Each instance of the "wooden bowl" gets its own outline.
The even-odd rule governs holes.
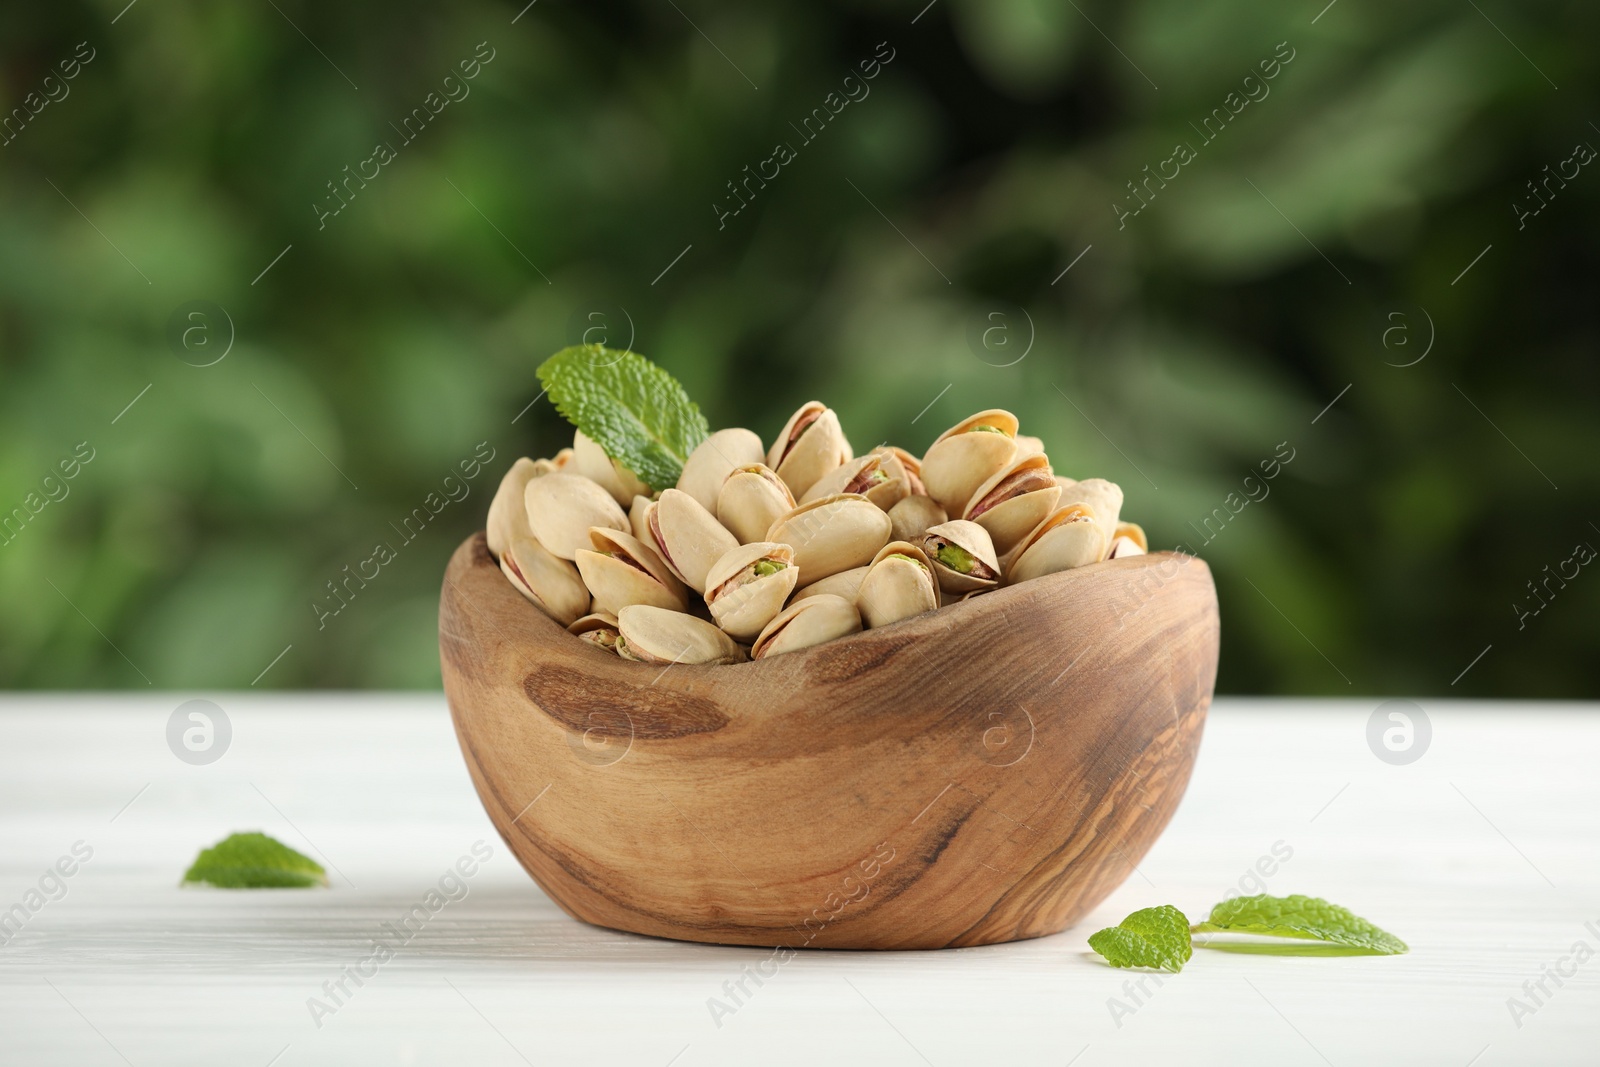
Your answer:
[[[913,619],[793,653],[737,665],[667,667],[625,661],[573,637],[523,599],[502,576],[479,533],[459,546],[446,571],[439,618],[443,680],[461,749],[482,802],[504,840],[545,892],[577,919],[605,927],[689,941],[792,948],[919,949],[987,944],[1054,934],[1078,920],[1128,877],[1170,819],[1189,781],[1213,687],[1220,639],[1217,603],[1209,569],[1198,558],[1164,553],[1105,562],[1017,585]]]

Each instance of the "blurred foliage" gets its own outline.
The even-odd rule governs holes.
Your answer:
[[[533,367],[605,310],[614,332],[679,376],[716,425],[747,424],[769,438],[801,401],[818,396],[838,408],[858,449],[889,439],[920,451],[945,426],[979,407],[1013,408],[1065,474],[1114,478],[1157,545],[1191,544],[1214,567],[1222,603],[1224,692],[1588,696],[1600,694],[1595,632],[1600,574],[1552,585],[1539,615],[1529,593],[1584,541],[1597,545],[1596,174],[1586,168],[1519,225],[1515,207],[1581,141],[1600,146],[1592,43],[1600,11],[1585,4],[1311,4],[958,0],[844,4],[614,3],[209,3],[64,0],[0,13],[4,110],[15,117],[0,154],[0,509],[58,494],[0,547],[0,684],[19,687],[249,687],[269,687],[436,686],[435,601],[445,559],[480,522],[497,477],[517,454],[553,454],[568,432],[539,395]],[[235,341],[220,363],[178,359],[166,336],[176,308],[201,299],[225,308]],[[482,442],[497,458],[409,544],[396,529]],[[894,57],[811,143],[796,129],[882,42]],[[312,604],[384,540],[399,556],[321,629]],[[1296,458],[1207,544],[1198,528],[1286,440]],[[1199,127],[1283,42],[1295,58],[1208,144]],[[409,144],[399,127],[483,42],[494,57]],[[1120,229],[1113,205],[1185,141],[1198,156]],[[317,203],[382,140],[397,156],[319,228]],[[720,226],[732,189],[784,140],[798,156]],[[82,441],[94,456],[70,481],[44,482]],[[197,351],[220,352],[229,324],[206,320]],[[82,41],[95,55],[69,82],[59,75]]]

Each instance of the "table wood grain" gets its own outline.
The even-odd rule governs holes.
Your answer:
[[[439,695],[162,694],[0,698],[0,918],[19,904],[25,917],[0,932],[0,1064],[675,1064],[1194,1064],[1590,1064],[1600,1059],[1600,956],[1576,963],[1576,943],[1600,949],[1600,706],[1420,701],[1434,732],[1427,754],[1407,767],[1384,764],[1366,747],[1367,720],[1380,701],[1216,701],[1190,790],[1168,831],[1117,892],[1075,929],[1031,942],[936,952],[874,953],[807,951],[779,967],[766,951],[655,940],[586,926],[562,914],[518,867],[478,806]],[[1171,902],[1196,918],[1226,893],[1257,886],[1274,893],[1307,892],[1343,903],[1410,942],[1406,957],[1309,959],[1198,952],[1183,974],[1155,978],[1105,967],[1087,950],[1086,935],[1138,907]],[[255,828],[323,860],[333,883],[328,890],[230,892],[177,886],[199,846]],[[216,701],[234,731],[227,754],[207,767],[183,764],[166,747],[167,718],[193,696]],[[1544,979],[1537,1004],[1523,986]],[[1511,997],[1533,1009],[1513,1017]]]

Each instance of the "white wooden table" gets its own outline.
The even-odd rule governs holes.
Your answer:
[[[803,953],[717,1021],[707,1006],[766,951],[671,943],[586,927],[562,914],[517,866],[480,809],[456,747],[442,696],[210,696],[228,712],[234,733],[225,757],[205,767],[181,763],[166,746],[167,717],[187,696],[3,697],[0,710],[0,910],[23,902],[45,880],[40,906],[0,946],[0,1062],[8,1064],[647,1064],[1138,1064],[1600,1063],[1600,957],[1577,964],[1575,943],[1600,953],[1600,707],[1422,702],[1434,729],[1427,755],[1407,767],[1384,764],[1367,748],[1366,721],[1379,701],[1221,701],[1213,711],[1195,778],[1174,823],[1129,881],[1080,928],[1029,943],[932,953]],[[1409,941],[1412,954],[1389,958],[1282,958],[1199,951],[1184,973],[1157,981],[1103,966],[1086,949],[1087,934],[1136,908],[1166,902],[1200,916],[1275,851],[1292,853],[1263,881],[1271,893],[1307,892],[1341,902]],[[261,829],[324,861],[334,884],[327,892],[178,889],[178,879],[200,846],[243,829]],[[493,851],[404,944],[389,930],[480,840]],[[374,953],[374,937],[400,947],[358,987],[347,976],[337,1006],[323,987]],[[1523,987],[1553,965],[1572,973],[1534,1002]],[[1534,1009],[1516,1020],[1507,1004],[1514,996]],[[43,878],[64,856],[72,877]],[[309,997],[334,1007],[314,1021]]]

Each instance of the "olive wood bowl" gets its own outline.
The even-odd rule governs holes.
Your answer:
[[[457,548],[445,575],[439,616],[443,681],[461,749],[480,798],[502,838],[543,890],[572,916],[596,925],[679,940],[787,948],[922,949],[986,944],[1053,934],[1076,922],[1127,878],[1170,819],[1190,778],[1213,688],[1219,648],[1219,616],[1211,572],[1194,556],[1160,553],[1105,562],[1019,584],[915,618],[789,654],[735,665],[655,665],[626,661],[573,637],[524,599],[504,578],[479,532]]]

